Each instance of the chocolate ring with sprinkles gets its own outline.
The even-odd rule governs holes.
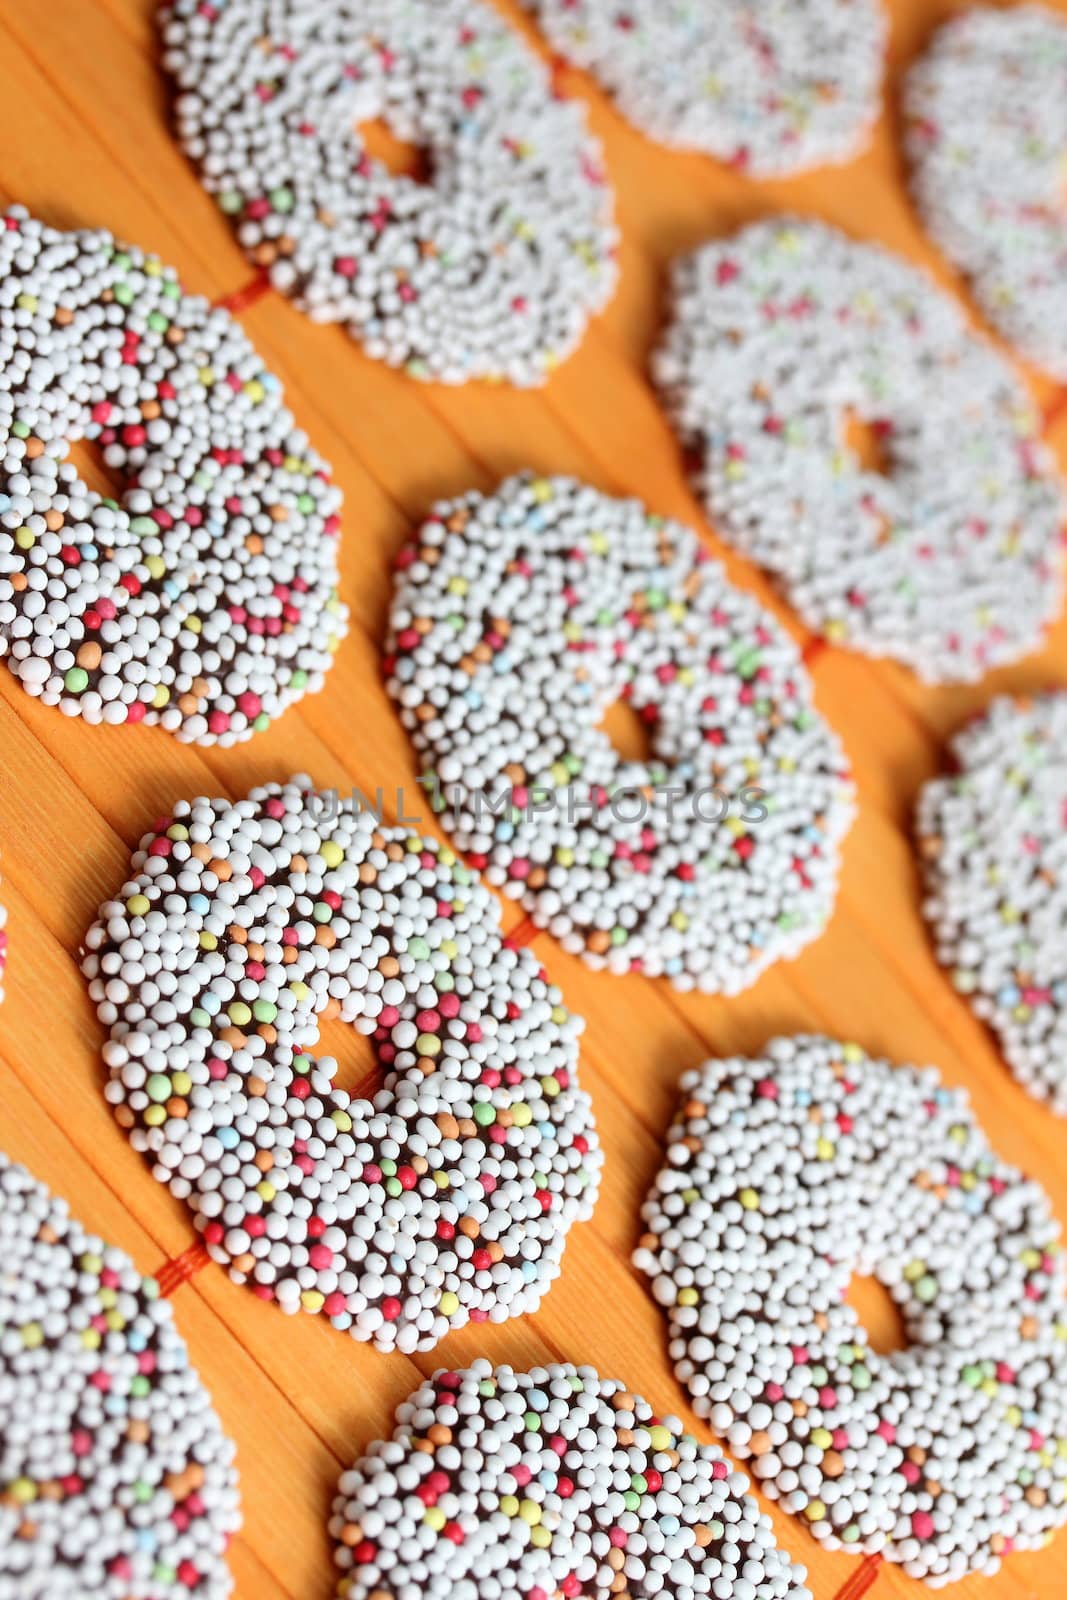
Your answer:
[[[347,622],[336,592],[339,492],[281,400],[281,388],[229,314],[182,292],[172,268],[103,231],[59,232],[12,208],[0,221],[0,651],[28,693],[92,724],[157,723],[186,743],[232,745],[263,729],[304,694],[320,689]],[[120,501],[92,491],[66,457],[72,442],[91,440],[126,487]]]
[[[249,799],[182,802],[142,842],[119,898],[104,905],[87,937],[84,968],[100,1018],[109,1028],[107,1098],[135,1148],[149,1156],[155,1176],[189,1204],[212,1257],[283,1311],[322,1314],[355,1338],[406,1351],[426,1349],[466,1321],[499,1321],[535,1308],[557,1273],[569,1225],[591,1214],[602,1162],[588,1098],[576,1085],[579,1020],[568,1011],[531,952],[503,945],[495,898],[447,848],[402,829],[383,827],[352,801],[316,794],[301,777],[253,791]],[[337,1016],[370,1037],[386,1075],[373,1099],[356,1099],[334,1086],[336,1060],[312,1057],[321,1018]]]
[[[703,152],[754,177],[782,176],[820,165],[849,161],[865,147],[878,114],[887,25],[881,0],[720,0],[714,7],[669,0],[569,0],[523,0],[536,14],[553,48],[575,65],[590,70],[614,97],[623,115],[650,137],[671,147]]]
[[[315,321],[344,323],[369,354],[420,378],[456,384],[483,377],[525,387],[540,384],[574,347],[615,288],[616,231],[598,143],[588,134],[583,108],[554,96],[549,71],[518,32],[480,0],[229,0],[224,7],[174,0],[162,9],[164,60],[180,91],[176,103],[179,137],[254,262]],[[364,125],[379,118],[398,139],[417,145],[429,163],[427,182],[390,169],[370,154]]]
[[[1067,18],[1038,5],[1017,5],[1007,11],[975,7],[944,23],[906,78],[903,105],[906,144],[913,192],[927,228],[947,257],[967,276],[984,316],[1026,359],[1067,383],[1067,202],[1063,177],[1067,146]]]
[[[1049,1201],[1041,1188],[995,1156],[963,1091],[945,1088],[934,1068],[896,1067],[825,1037],[772,1040],[760,1059],[713,1060],[686,1076],[665,1162],[643,1212],[648,1231],[634,1257],[670,1318],[670,1355],[699,1415],[708,1419],[734,1455],[749,1459],[763,1490],[804,1521],[825,1547],[876,1552],[934,1586],[997,1569],[1004,1553],[1043,1546],[1067,1517],[1067,1274]],[[902,1312],[910,1345],[883,1357],[845,1298],[853,1272],[875,1275]]]
[[[91,1234],[31,1175],[0,1152],[0,1535],[0,1595],[6,1600],[57,1600],[57,1596],[137,1596],[144,1600],[223,1600],[233,1591],[225,1550],[241,1523],[232,1443],[226,1438],[155,1280],[143,1277],[124,1253]]]
[[[904,663],[927,681],[972,681],[1034,649],[1062,603],[1061,527],[1065,503],[1034,407],[1011,365],[967,324],[956,303],[923,273],[875,245],[857,243],[819,222],[775,217],[681,259],[674,271],[674,316],[653,366],[710,517],[732,545],[772,573],[805,623],[830,642]],[[868,430],[871,461],[852,443],[851,427]]]
[[[439,505],[399,560],[386,667],[391,692],[435,788],[435,801],[459,847],[492,884],[522,902],[534,921],[595,968],[668,975],[679,988],[733,993],[752,983],[771,962],[794,955],[821,932],[833,906],[840,843],[851,819],[852,791],[839,743],[813,707],[811,685],[795,647],[770,614],[728,582],[688,528],[568,479],[510,478],[488,499],[476,493]],[[599,723],[616,700],[629,706],[649,732],[651,759],[624,760]]]
[[[561,1364],[519,1373],[481,1359],[465,1371],[439,1371],[400,1405],[392,1441],[378,1441],[341,1479],[329,1531],[335,1542],[341,1600],[384,1600],[385,1595],[441,1600],[604,1600],[620,1593],[638,1600],[811,1600],[804,1573],[775,1542],[771,1521],[748,1492],[749,1482],[713,1445],[699,1443],[675,1416],[658,1417],[648,1402],[590,1368]]]
[[[918,834],[928,896],[924,908],[940,960],[975,1012],[996,1032],[1011,1070],[1026,1089],[1061,1114],[1067,1114],[1067,693],[1059,691],[1021,702],[1002,696],[951,741],[954,774],[927,783],[918,806]]]

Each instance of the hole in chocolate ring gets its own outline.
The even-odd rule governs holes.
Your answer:
[[[854,461],[860,473],[891,477],[893,470],[892,446],[893,422],[884,418],[871,418],[856,408],[847,406],[840,420],[842,446]]]
[[[866,1333],[871,1350],[882,1356],[904,1351],[910,1342],[903,1312],[891,1293],[875,1274],[856,1271],[852,1276],[846,1298]]]

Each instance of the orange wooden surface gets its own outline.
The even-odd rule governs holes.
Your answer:
[[[12,950],[0,1030],[0,1145],[70,1200],[81,1218],[153,1271],[191,1242],[190,1220],[133,1155],[102,1101],[99,1030],[76,965],[76,948],[100,901],[119,887],[137,837],[177,796],[241,794],[255,783],[307,770],[321,785],[414,788],[415,764],[379,681],[378,660],[393,552],[434,498],[493,481],[519,466],[578,473],[607,491],[639,493],[654,509],[689,520],[724,554],[698,510],[643,369],[662,311],[663,273],[672,255],[754,216],[787,207],[818,215],[927,263],[958,293],[958,283],[923,238],[902,187],[892,96],[897,76],[952,0],[891,0],[893,28],[887,113],[862,160],[789,182],[752,184],[700,158],[668,154],[629,129],[581,74],[563,72],[563,88],[585,100],[605,147],[623,232],[621,289],[578,353],[541,393],[424,388],[367,360],[340,330],[314,327],[272,294],[241,314],[244,324],[286,384],[289,403],[346,490],[341,569],[353,627],[324,690],[251,743],[228,752],[192,751],[158,730],[87,728],[31,701],[0,666],[0,852]],[[901,1060],[936,1062],[949,1082],[966,1084],[1003,1154],[1040,1178],[1067,1222],[1064,1127],[1015,1086],[986,1035],[935,965],[922,924],[909,824],[919,784],[937,770],[947,734],[996,691],[1067,682],[1067,624],[1058,625],[1043,652],[971,689],[925,689],[901,669],[826,650],[813,665],[819,706],[843,736],[858,779],[861,812],[846,845],[841,895],[829,932],[796,963],[778,966],[740,1000],[677,996],[665,983],[593,974],[540,935],[535,948],[587,1023],[581,1073],[593,1096],[608,1163],[596,1218],[572,1233],[561,1278],[537,1317],[459,1332],[428,1357],[383,1356],[311,1318],[286,1319],[209,1266],[176,1294],[176,1317],[239,1452],[246,1525],[231,1558],[240,1600],[327,1600],[335,1582],[324,1528],[337,1472],[380,1432],[420,1374],[481,1355],[520,1366],[557,1358],[592,1363],[683,1417],[704,1438],[666,1361],[664,1324],[628,1261],[681,1074],[710,1054],[755,1050],[775,1031],[825,1030]],[[249,280],[249,268],[170,135],[150,0],[0,0],[0,200],[21,202],[54,226],[103,225],[176,263],[188,287],[218,298]],[[958,1584],[960,1600],[1055,1600],[1067,1588],[1067,1533],[1043,1552],[1011,1557],[997,1578]],[[780,1540],[807,1566],[816,1600],[832,1600],[859,1561],[823,1552],[798,1524],[774,1512]],[[324,1039],[349,1083],[366,1081],[370,1058],[362,1041],[335,1024]],[[856,1298],[877,1341],[892,1323],[886,1303],[861,1285]],[[883,1566],[873,1595],[917,1600],[921,1587]],[[726,554],[732,576],[769,601],[770,587],[751,567]],[[1049,431],[1067,467],[1067,412],[1061,408]],[[1032,379],[1040,403],[1054,406],[1052,386]]]

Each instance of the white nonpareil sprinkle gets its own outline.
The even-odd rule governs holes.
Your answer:
[[[570,1014],[530,951],[503,946],[497,902],[447,847],[378,822],[348,799],[333,809],[300,777],[253,791],[248,800],[183,802],[140,844],[130,880],[87,935],[84,967],[100,1018],[109,1028],[107,1097],[135,1147],[150,1158],[155,1176],[191,1206],[212,1257],[282,1310],[326,1315],[337,1327],[383,1348],[425,1349],[466,1321],[499,1321],[535,1308],[558,1272],[568,1227],[591,1214],[602,1162],[588,1098],[576,1085],[580,1019]],[[372,1039],[384,1081],[371,1100],[335,1088],[336,1060],[312,1057],[321,1018],[338,1016]]]
[[[771,1523],[748,1492],[749,1483],[713,1445],[700,1444],[674,1416],[657,1416],[646,1401],[589,1368],[558,1364],[524,1373],[479,1360],[467,1371],[437,1373],[399,1407],[393,1440],[376,1442],[356,1466],[342,1475],[330,1527],[342,1576],[338,1591],[343,1600],[603,1600],[619,1594],[643,1600],[811,1600],[804,1571],[776,1546]]]
[[[221,1600],[233,1590],[225,1550],[240,1521],[233,1447],[224,1434],[154,1280],[142,1277],[125,1254],[86,1232],[44,1186],[0,1154],[0,1600],[53,1600],[74,1595],[159,1600]]]
[[[1067,17],[1039,6],[1022,4],[1003,11],[976,7],[946,22],[906,78],[903,104],[906,147],[916,201],[931,235],[950,260],[967,275],[981,309],[992,325],[1030,361],[1067,383],[1067,210],[1064,198],[1064,162],[1067,151]]]
[[[881,0],[717,0],[713,6],[698,0],[523,0],[536,13],[553,48],[570,61],[591,71],[615,98],[622,113],[638,128],[665,145],[707,153],[751,176],[785,175],[823,164],[849,161],[865,147],[879,110],[887,25]]]
[[[422,378],[452,383],[487,377],[522,386],[539,385],[580,340],[590,317],[606,303],[616,283],[613,201],[582,107],[555,98],[548,71],[523,38],[482,0],[173,0],[161,13],[166,64],[180,90],[176,104],[179,137],[252,259],[316,321],[345,323],[369,354]],[[432,171],[426,184],[392,172],[369,155],[358,125],[377,119],[425,153]]]
[[[494,886],[523,903],[536,923],[597,969],[667,975],[680,988],[736,993],[776,960],[795,955],[824,929],[834,902],[840,844],[852,816],[852,788],[839,743],[817,712],[799,652],[771,615],[729,583],[689,529],[569,479],[509,479],[489,498],[477,493],[440,505],[399,559],[387,663],[390,690],[426,768],[438,780],[438,806],[460,849]],[[653,750],[649,762],[623,760],[599,723],[617,699],[641,717]]]
[[[682,1104],[669,1135],[667,1159],[643,1212],[648,1230],[634,1258],[670,1319],[670,1354],[700,1416],[707,1418],[734,1455],[751,1459],[754,1477],[827,1547],[876,1552],[935,1587],[973,1572],[992,1573],[1009,1550],[1039,1548],[1067,1517],[1067,1272],[1045,1192],[994,1155],[963,1091],[945,1088],[934,1068],[897,1067],[827,1038],[774,1039],[759,1059],[713,1060],[682,1078]],[[879,1355],[845,1297],[854,1273],[876,1276],[900,1308],[910,1344],[892,1355]]]
[[[1061,691],[1023,702],[1001,697],[951,742],[955,774],[926,784],[918,806],[918,832],[928,894],[924,909],[942,962],[975,1011],[996,1032],[1009,1065],[1023,1086],[1063,1115],[1067,1112],[1067,695]]]
[[[281,388],[229,314],[182,292],[172,268],[102,231],[58,232],[15,207],[0,218],[0,652],[28,694],[92,724],[157,723],[186,743],[232,745],[261,730],[306,693],[320,689],[347,622],[336,592],[340,494],[282,402]],[[99,445],[104,465],[127,485],[121,502],[92,492],[65,458],[72,443],[85,438]]]
[[[773,574],[804,621],[833,643],[902,662],[928,681],[971,681],[1035,648],[1062,601],[1060,531],[1065,505],[1032,403],[1011,365],[967,325],[959,308],[928,276],[877,246],[857,243],[819,222],[782,218],[758,223],[682,259],[674,270],[674,318],[655,357],[655,371],[710,516],[730,543]],[[849,422],[867,423],[880,441],[885,471],[865,467],[849,444]]]

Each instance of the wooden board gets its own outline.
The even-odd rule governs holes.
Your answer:
[[[870,152],[851,166],[788,182],[752,184],[704,160],[665,153],[628,128],[580,73],[562,72],[563,89],[584,99],[605,146],[624,233],[622,284],[612,305],[543,393],[424,388],[367,360],[340,330],[314,327],[273,295],[243,313],[243,321],[285,383],[293,409],[345,489],[343,584],[354,625],[325,689],[252,743],[229,752],[192,751],[158,730],[92,729],[33,703],[0,668],[0,847],[12,951],[0,1030],[0,1144],[73,1203],[78,1216],[155,1271],[193,1238],[188,1217],[143,1168],[103,1106],[99,1029],[76,965],[76,950],[99,902],[122,883],[130,851],[150,821],[180,795],[240,795],[255,783],[306,770],[322,785],[414,791],[415,763],[379,681],[378,659],[393,553],[433,498],[493,481],[519,466],[578,473],[605,490],[637,492],[656,510],[686,518],[725,554],[701,517],[643,368],[661,316],[664,273],[671,256],[752,217],[788,207],[820,216],[926,263],[958,293],[960,285],[924,239],[903,190],[893,108],[897,79],[951,0],[894,0],[888,107]],[[775,968],[742,999],[680,998],[663,983],[591,974],[542,935],[535,947],[587,1023],[582,1078],[594,1097],[608,1164],[595,1220],[573,1232],[562,1277],[537,1317],[459,1332],[429,1357],[384,1356],[309,1318],[287,1320],[209,1267],[177,1293],[177,1320],[239,1451],[246,1523],[232,1554],[240,1600],[326,1600],[335,1584],[324,1526],[337,1473],[390,1425],[393,1409],[424,1373],[480,1355],[521,1366],[559,1358],[595,1364],[696,1425],[666,1360],[664,1325],[629,1262],[680,1074],[710,1054],[757,1049],[773,1032],[822,1029],[902,1060],[937,1062],[949,1083],[966,1083],[1004,1155],[1041,1178],[1067,1221],[1063,1126],[1024,1095],[934,962],[925,934],[909,827],[918,786],[938,768],[947,735],[996,691],[1067,682],[1067,623],[1058,626],[1042,653],[972,689],[924,689],[903,670],[827,650],[814,665],[819,706],[843,736],[857,773],[862,810],[846,846],[842,892],[830,930],[799,962]],[[103,225],[177,263],[189,287],[219,298],[249,280],[249,268],[171,137],[148,0],[1,0],[0,200],[21,202],[55,226]],[[960,1583],[959,1600],[1053,1600],[1063,1594],[1067,1534],[1044,1553],[1012,1557],[996,1580]],[[833,1600],[858,1560],[824,1553],[798,1525],[775,1512],[780,1540],[808,1566],[816,1600]],[[1066,465],[1067,415],[1049,384],[1031,380]],[[799,638],[803,632],[752,567],[727,554],[731,575],[773,605]],[[884,1297],[860,1286],[857,1300],[876,1340],[888,1337],[893,1318]],[[336,1027],[325,1041],[349,1073],[367,1069],[358,1041]],[[874,1594],[918,1600],[920,1586],[883,1567]]]

